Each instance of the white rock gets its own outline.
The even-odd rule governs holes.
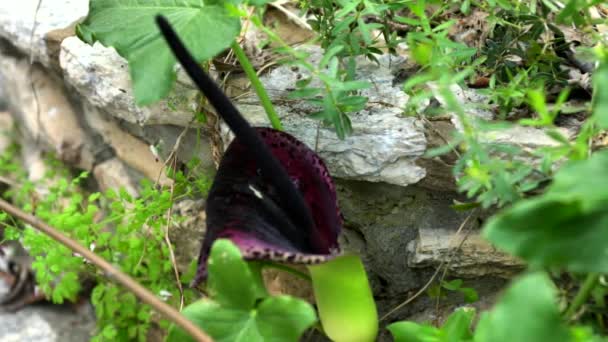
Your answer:
[[[92,46],[85,43],[76,37],[69,37],[62,41],[60,55],[60,64],[65,80],[75,88],[89,102],[118,118],[134,123],[143,125],[160,124],[171,124],[185,126],[191,122],[196,108],[198,91],[181,76],[169,97],[155,104],[145,107],[138,107],[135,102],[127,61],[112,48],[105,47],[98,42]]]
[[[455,234],[455,231],[444,229],[420,229],[418,238],[408,244],[408,267],[420,267],[437,266],[445,262],[454,277],[478,277],[490,275],[505,277],[509,277],[519,270],[523,269],[524,265],[522,261],[504,252],[497,249],[480,236],[478,232],[472,232],[467,235],[463,233]]]
[[[408,98],[398,85],[393,85],[394,77],[390,70],[399,66],[402,60],[386,55],[380,57],[380,65],[362,59],[358,61],[357,78],[372,81],[372,87],[361,92],[361,95],[369,97],[368,107],[357,113],[349,113],[353,131],[352,135],[343,140],[339,139],[334,130],[306,116],[318,110],[303,102],[288,100],[288,89],[294,89],[296,81],[304,76],[305,72],[290,66],[280,66],[260,79],[268,91],[286,131],[292,134],[318,152],[328,166],[332,175],[338,178],[388,183],[403,186],[415,183],[426,176],[425,169],[415,164],[415,160],[424,154],[426,147],[426,140],[422,125],[417,119],[403,116],[402,110]],[[247,119],[255,126],[269,126],[269,122],[263,109],[255,96],[246,96],[237,100],[236,104]],[[227,127],[223,125],[222,134],[225,147],[232,137]],[[312,54],[312,64],[320,55],[319,50],[307,48]]]
[[[118,158],[134,169],[140,172],[149,179],[158,180],[161,185],[168,185],[172,184],[172,180],[167,177],[164,171],[164,163],[155,158],[148,145],[139,139],[129,134],[120,128],[113,118],[105,115],[98,108],[84,103],[83,107],[84,117],[89,126],[103,137],[104,142],[111,146],[114,150]]]
[[[48,39],[54,32],[67,29],[71,27],[88,14],[88,1],[82,0],[22,0],[16,1],[2,0],[0,4],[0,36],[5,38],[27,55],[33,54],[34,59],[48,66],[52,63],[52,52],[48,45]]]
[[[39,64],[30,65],[27,60],[13,58],[6,55],[0,55],[0,73],[5,83],[8,101],[11,110],[21,122],[22,126],[31,138],[44,143],[44,149],[54,151],[59,159],[86,170],[91,170],[93,162],[93,155],[88,147],[90,143],[87,136],[79,122],[77,109],[73,107],[59,79]]]

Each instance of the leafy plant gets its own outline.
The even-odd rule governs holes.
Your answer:
[[[467,303],[471,303],[476,302],[479,298],[477,291],[473,288],[469,287],[463,287],[463,279],[454,279],[450,281],[441,281],[441,283],[429,288],[428,293],[431,298],[441,298],[445,297],[445,293],[442,292],[442,288],[448,291],[458,292],[462,294],[464,298]]]
[[[167,95],[175,78],[173,57],[159,37],[152,18],[159,13],[169,17],[199,61],[208,60],[231,46],[255,87],[275,127],[281,127],[251,65],[235,40],[241,29],[240,18],[248,18],[282,47],[278,50],[308,73],[298,84],[291,97],[305,99],[320,109],[313,117],[332,124],[342,139],[352,131],[347,113],[362,110],[368,100],[358,92],[370,84],[355,78],[356,58],[374,59],[384,49],[393,52],[404,41],[419,70],[403,84],[411,99],[405,114],[413,114],[434,97],[443,99],[441,111],[458,119],[463,129],[446,145],[428,155],[433,157],[453,150],[459,155],[454,170],[459,190],[482,206],[501,209],[485,226],[482,234],[496,246],[527,261],[530,271],[513,281],[494,308],[479,315],[479,322],[474,327],[475,311],[464,307],[453,312],[441,327],[411,322],[397,322],[388,326],[396,341],[603,341],[604,330],[607,262],[605,255],[608,191],[599,185],[608,170],[608,151],[594,152],[593,139],[608,127],[608,61],[604,36],[596,36],[595,58],[600,62],[593,75],[593,101],[581,111],[592,110],[575,138],[565,137],[555,126],[571,94],[563,88],[567,80],[561,67],[567,57],[563,31],[553,22],[589,27],[601,20],[591,19],[590,10],[600,1],[569,1],[539,0],[527,2],[504,0],[425,1],[321,0],[302,3],[325,51],[319,63],[311,63],[307,54],[285,45],[274,32],[263,26],[259,11],[244,11],[245,5],[262,6],[269,1],[159,1],[155,2],[92,0],[90,17],[78,29],[81,38],[90,43],[97,40],[114,48],[128,60],[138,103],[149,104]],[[167,301],[176,307],[181,295],[175,285],[187,282],[187,274],[176,280],[165,235],[167,226],[180,218],[166,215],[175,199],[205,192],[210,183],[208,178],[193,180],[180,171],[169,170],[176,183],[172,193],[144,182],[140,199],[123,191],[82,195],[78,185],[88,176],[84,173],[69,182],[70,175],[63,172],[44,199],[31,200],[36,184],[27,180],[15,161],[15,148],[0,158],[0,173],[14,174],[21,186],[5,194],[24,207],[97,251],[157,293],[168,295]],[[208,298],[195,301],[196,293],[186,289],[184,314],[219,341],[296,340],[317,321],[313,306],[297,298],[269,296],[261,280],[260,264],[244,262],[237,247],[221,239],[213,246],[209,266]],[[98,281],[92,296],[99,320],[98,340],[143,340],[154,319],[149,307],[138,303],[133,295],[104,280],[101,274],[65,248],[36,232],[16,229],[9,217],[0,214],[0,224],[6,227],[5,237],[22,239],[36,257],[34,265],[43,290],[57,303],[76,298],[83,274]],[[317,297],[317,306],[324,332],[335,340],[373,339],[378,328],[371,292],[352,277],[366,278],[359,259],[345,257],[332,263],[309,267]],[[513,119],[514,109],[535,112],[534,117],[489,123],[470,116],[471,104],[459,102],[451,86],[466,87],[468,80],[480,74],[489,78],[485,107],[497,110],[499,119]],[[476,8],[488,11],[489,36],[478,49],[456,41],[449,32],[455,22],[444,17],[459,11],[466,15]],[[557,145],[534,150],[491,141],[493,133],[520,125],[543,128]],[[434,289],[461,292],[469,302],[477,298],[476,292],[457,279],[439,284]],[[558,288],[562,283],[553,281],[549,273],[568,272],[577,294]],[[187,334],[171,326],[168,340],[188,340]],[[106,213],[101,223],[94,218],[103,209]],[[390,30],[396,23],[407,29]]]
[[[227,48],[232,47],[258,94],[274,128],[281,129],[281,124],[267,95],[245,54],[234,41],[241,30],[240,13],[236,8],[242,1],[194,1],[190,0],[177,3],[175,1],[165,0],[155,2],[122,0],[118,1],[108,0],[91,0],[89,14],[85,22],[78,26],[77,33],[82,40],[91,44],[96,41],[115,48],[119,54],[128,60],[135,98],[139,105],[148,105],[166,97],[175,82],[176,76],[174,68],[176,62],[175,58],[164,42],[155,24],[154,17],[160,14],[166,16],[179,30],[180,35],[199,61],[209,60]],[[251,1],[252,5],[261,6],[268,1]],[[200,39],[203,34],[207,39]]]
[[[392,323],[387,328],[393,335],[395,342],[400,342],[447,341],[472,341],[471,327],[475,316],[475,310],[471,308],[460,308],[450,315],[441,328],[435,327],[429,324],[420,324],[408,321]]]
[[[4,159],[0,164],[0,168],[11,169],[20,176],[15,181],[26,186],[16,187],[6,194],[26,209],[70,236],[116,265],[154,292],[164,294],[169,302],[178,305],[181,295],[178,289],[165,235],[167,226],[171,224],[168,220],[167,211],[173,204],[170,189],[158,190],[151,181],[142,182],[141,197],[135,198],[123,190],[104,193],[93,193],[85,197],[78,186],[89,176],[85,171],[70,181],[66,181],[71,177],[67,169],[61,168],[58,162],[51,158],[47,162],[51,167],[42,182],[48,183],[51,178],[57,181],[48,186],[48,194],[32,203],[32,198],[38,198],[33,192],[38,184],[27,181],[24,171],[19,171],[14,160]],[[33,229],[21,229],[13,223],[6,222],[4,234],[5,239],[21,240],[35,258],[32,266],[36,273],[36,280],[43,293],[54,302],[74,301],[82,290],[81,284],[89,279],[97,284],[92,291],[92,302],[95,307],[99,329],[94,341],[115,340],[144,340],[153,321],[151,308],[139,302],[134,295],[106,279],[103,274],[59,243]],[[189,196],[195,190],[189,184],[186,188],[178,183],[175,187],[183,189],[180,196]],[[185,290],[184,295],[188,301],[195,296],[194,290]],[[102,207],[107,212],[100,222],[96,217]],[[181,181],[187,183],[189,179],[181,173]],[[206,191],[202,182],[196,191]],[[170,220],[177,223],[179,218],[174,215]],[[166,322],[160,321],[161,326],[166,326]]]
[[[316,322],[316,315],[312,306],[305,301],[287,296],[272,297],[268,295],[261,278],[260,268],[257,264],[249,265],[243,260],[238,247],[228,240],[217,240],[213,245],[209,261],[209,274],[208,289],[210,297],[195,302],[184,309],[183,314],[199,325],[217,341],[266,341],[271,339],[285,341],[297,341],[301,334]],[[171,326],[167,341],[193,341],[190,336],[177,327]]]

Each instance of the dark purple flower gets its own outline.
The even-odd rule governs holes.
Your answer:
[[[318,155],[304,144],[289,134],[269,128],[255,128],[263,141],[269,146],[273,156],[280,162],[297,190],[303,197],[313,219],[314,226],[309,236],[302,235],[302,229],[294,224],[290,214],[291,203],[282,203],[273,184],[263,179],[258,168],[254,155],[250,152],[251,147],[245,146],[237,138],[231,143],[222,159],[207,200],[207,231],[204,238],[198,262],[197,274],[194,284],[200,283],[206,276],[206,262],[213,242],[219,238],[228,238],[239,247],[244,257],[249,260],[271,260],[280,262],[310,264],[324,261],[334,256],[339,248],[337,240],[342,226],[342,221],[336,198],[335,187],[324,163]]]
[[[240,249],[245,258],[251,260],[271,260],[294,263],[317,263],[332,257],[338,252],[337,239],[342,225],[342,221],[336,199],[335,188],[324,163],[312,150],[289,134],[267,128],[252,128],[218,86],[200,67],[197,62],[187,50],[166,19],[158,15],[156,21],[169,46],[188,74],[235,134],[236,138],[229,146],[221,162],[207,200],[207,229],[199,256],[197,273],[193,285],[197,284],[206,278],[206,265],[211,246],[217,238],[231,239]]]

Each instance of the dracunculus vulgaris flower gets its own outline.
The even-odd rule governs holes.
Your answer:
[[[213,242],[218,239],[229,239],[238,246],[246,260],[262,260],[309,265],[317,304],[325,333],[336,342],[373,341],[377,332],[377,313],[365,271],[359,258],[354,256],[339,256],[338,236],[342,227],[342,220],[336,197],[335,186],[322,159],[302,142],[288,134],[274,129],[251,127],[227,97],[198,65],[166,20],[159,16],[157,22],[170,47],[188,74],[234,133],[235,137],[224,154],[208,196],[206,208],[207,218],[207,230],[202,243],[194,285],[205,279],[207,259]]]

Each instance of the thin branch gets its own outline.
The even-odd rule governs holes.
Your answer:
[[[32,215],[26,213],[20,209],[13,206],[0,198],[0,209],[26,223],[82,256],[100,269],[104,271],[106,277],[114,280],[126,288],[134,294],[141,300],[153,308],[172,322],[181,327],[196,340],[202,342],[212,342],[213,340],[189,320],[172,307],[159,299],[152,293],[134,280],[126,274],[116,269],[108,262],[74,240]]]
[[[169,231],[171,224],[173,212],[174,193],[175,185],[171,183],[170,190],[170,197],[169,201],[171,205],[167,211],[167,223],[165,228],[164,237],[165,241],[167,245],[170,257],[176,280],[176,282],[180,295],[180,312],[183,308],[184,304],[184,293],[180,278],[180,276],[174,251],[171,243],[169,235]],[[177,158],[175,158],[173,164],[172,168],[174,179],[177,166]]]

